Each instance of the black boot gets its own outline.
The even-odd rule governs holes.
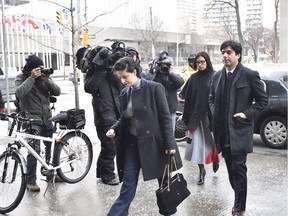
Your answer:
[[[205,174],[206,176],[206,172],[204,169],[204,172],[200,172],[199,175],[198,182],[197,180],[197,185],[201,185],[204,184]]]
[[[217,162],[213,162],[213,170],[215,174],[218,170],[219,168],[219,163]]]

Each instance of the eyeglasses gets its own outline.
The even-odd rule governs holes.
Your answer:
[[[206,61],[204,60],[200,61],[196,61],[197,66],[198,65],[206,63]]]

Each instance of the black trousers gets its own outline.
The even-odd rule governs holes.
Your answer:
[[[97,161],[96,176],[97,178],[101,178],[102,180],[107,181],[112,179],[116,177],[115,176],[114,169],[115,169],[114,160],[116,153],[116,148],[114,140],[106,136],[107,131],[111,128],[112,124],[107,126],[96,126],[96,129],[98,137],[101,143],[101,150]]]
[[[231,155],[231,152],[230,147],[227,147],[223,148],[222,156],[224,157],[226,163],[227,171],[228,169],[229,180],[233,190],[234,190],[234,210],[237,212],[244,212],[246,208],[247,188],[247,168],[246,166],[247,154],[237,155]]]
[[[29,153],[27,156],[27,174],[26,179],[27,183],[32,184],[36,183],[37,176],[36,175],[37,165],[37,161],[32,154]],[[48,126],[44,125],[32,125],[32,130],[33,128],[32,134],[34,134],[46,137],[52,137],[54,129],[52,124]],[[44,141],[45,149],[45,159],[48,164],[50,162],[51,154],[51,142]],[[39,154],[40,154],[40,142],[41,141],[32,139],[28,141],[31,147]]]

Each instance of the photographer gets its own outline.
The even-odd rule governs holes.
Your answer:
[[[153,79],[153,81],[160,83],[164,86],[168,103],[170,113],[171,113],[173,131],[175,129],[176,119],[176,111],[178,103],[177,100],[177,92],[180,87],[184,84],[184,80],[180,76],[173,72],[173,60],[170,56],[169,58],[167,51],[164,51],[160,52],[159,57],[155,63],[153,69],[154,67],[155,72],[155,76]]]
[[[52,80],[50,76],[53,72],[53,69],[43,69],[43,62],[40,58],[35,55],[31,55],[26,59],[26,63],[23,69],[21,74],[17,75],[15,79],[15,94],[19,102],[19,108],[22,116],[35,119],[40,120],[39,122],[32,123],[32,128],[33,134],[37,134],[48,137],[52,137],[53,133],[53,127],[52,122],[47,120],[52,116],[50,106],[50,96],[59,96],[61,92],[60,87]],[[37,176],[36,177],[37,160],[30,154],[28,154],[27,159],[27,173],[26,180],[27,184],[26,186],[29,191],[35,192],[39,192],[40,189],[36,182]],[[44,142],[45,146],[45,159],[48,164],[50,162],[51,154],[51,142]],[[32,140],[28,142],[34,150],[39,154],[40,152],[40,142],[36,140]]]
[[[121,57],[125,56],[125,50],[120,47],[121,42],[116,42],[112,44],[112,51],[107,47],[96,47],[97,53],[91,62],[87,62],[87,66],[83,70],[86,74],[84,81],[84,86],[85,92],[92,94],[92,103],[94,114],[94,123],[96,127],[97,135],[101,143],[101,150],[97,160],[96,177],[101,179],[102,183],[109,185],[116,185],[120,183],[114,172],[115,168],[114,161],[116,153],[116,148],[114,140],[106,136],[107,131],[116,123],[120,116],[118,96],[123,86],[119,78],[112,68],[116,60],[117,60]]]

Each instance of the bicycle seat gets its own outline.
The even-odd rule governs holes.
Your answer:
[[[66,112],[63,112],[59,113],[55,116],[52,117],[47,120],[49,121],[57,121],[66,119],[68,115]]]

